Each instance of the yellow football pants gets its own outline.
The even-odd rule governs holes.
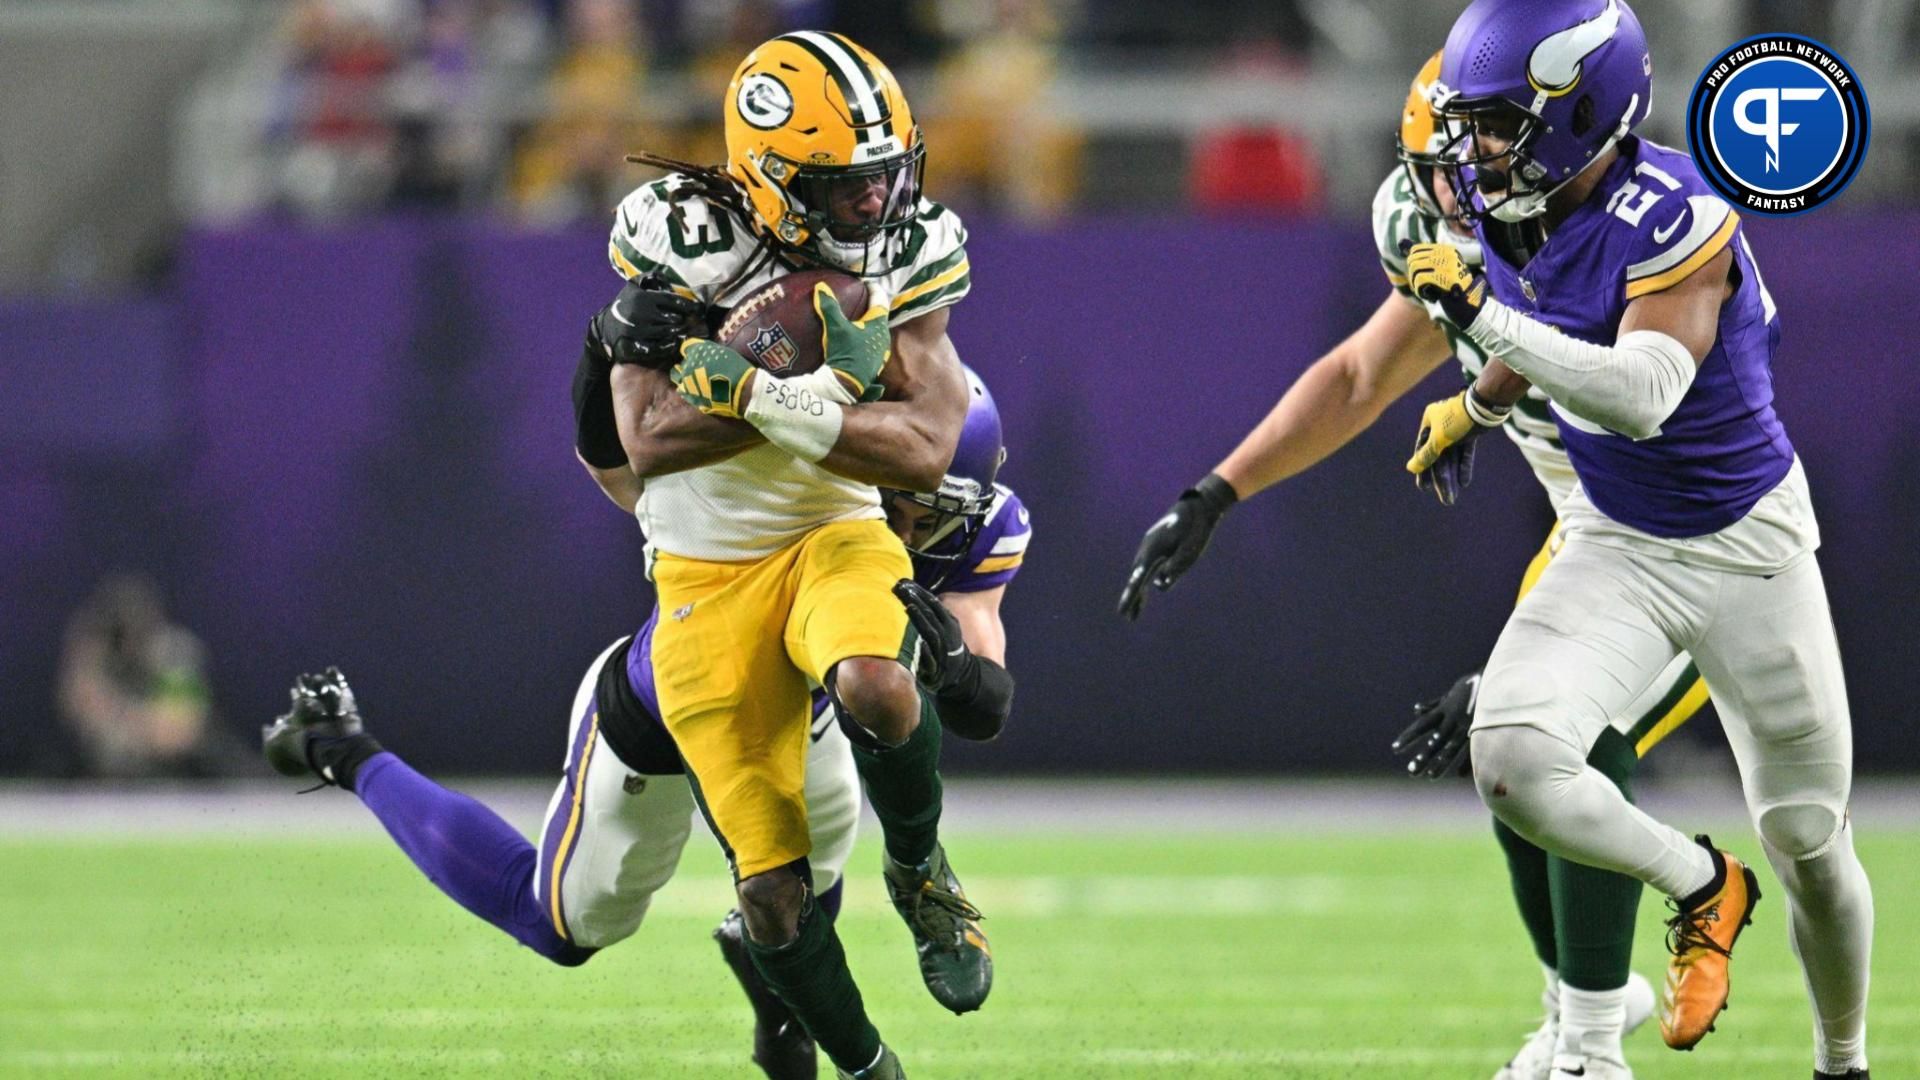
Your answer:
[[[810,679],[821,684],[835,663],[853,656],[899,657],[908,636],[908,617],[891,587],[913,573],[903,545],[881,520],[826,524],[779,552],[747,562],[710,562],[661,554],[652,569],[661,613],[653,641],[653,664],[662,719],[681,752],[704,809],[741,879],[779,867],[809,855],[810,845],[803,794],[810,721]]]

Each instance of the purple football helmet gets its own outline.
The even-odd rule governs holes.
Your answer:
[[[970,401],[953,459],[937,491],[924,493],[882,488],[883,503],[902,498],[934,512],[921,528],[926,534],[908,545],[917,559],[943,560],[955,564],[966,555],[994,503],[994,481],[1006,456],[1000,417],[994,399],[979,376],[970,368],[965,368]]]
[[[1447,128],[1447,172],[1465,213],[1513,223],[1544,213],[1550,196],[1591,164],[1650,114],[1651,59],[1641,24],[1625,0],[1474,0],[1454,23],[1444,50],[1435,104]],[[1481,134],[1506,145],[1495,152],[1477,142]],[[1486,167],[1504,161],[1505,171]]]

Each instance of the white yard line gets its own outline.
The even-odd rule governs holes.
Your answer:
[[[1449,833],[1485,827],[1486,813],[1468,783],[1385,780],[1210,780],[1121,778],[980,780],[949,779],[945,828],[954,833],[1140,835],[1203,832],[1404,834],[1409,831]],[[290,831],[349,838],[382,835],[377,821],[350,795],[330,789],[296,796],[297,782],[249,781],[201,785],[0,784],[0,839],[26,836],[283,835]],[[1746,816],[1737,789],[1714,780],[1696,785],[1652,785],[1641,791],[1641,803],[1656,815],[1688,829],[1742,827]],[[1878,778],[1856,784],[1852,806],[1855,823],[1863,830],[1920,825],[1920,785]],[[471,794],[529,833],[537,828],[552,788],[542,781],[454,780],[451,785]]]
[[[1359,1067],[1464,1068],[1483,1065],[1488,1054],[1484,1048],[1359,1048],[1348,1050],[1278,1049],[1235,1050],[1231,1049],[1180,1050],[1142,1047],[1108,1047],[1088,1053],[1073,1047],[1050,1049],[1044,1046],[1013,1049],[916,1049],[913,1060],[952,1069],[963,1067],[1008,1069],[1097,1064],[1105,1070],[1163,1076],[1169,1067],[1202,1072],[1210,1069],[1317,1068],[1342,1076]],[[120,1068],[258,1069],[261,1054],[257,1048],[205,1048],[162,1050],[0,1051],[0,1065],[32,1070]],[[519,1062],[524,1055],[484,1047],[440,1047],[409,1050],[379,1048],[275,1049],[274,1058],[281,1063],[428,1068],[507,1066]],[[559,1055],[554,1063],[601,1069],[616,1067],[651,1071],[666,1067],[722,1069],[737,1067],[742,1054],[736,1046],[702,1050],[609,1046]],[[1735,1066],[1798,1067],[1805,1063],[1805,1049],[1715,1045],[1716,1076]],[[1920,1054],[1909,1048],[1874,1049],[1875,1063],[1920,1063]]]

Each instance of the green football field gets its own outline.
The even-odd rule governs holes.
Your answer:
[[[728,904],[716,859],[695,847],[640,934],[576,970],[557,969],[447,902],[394,848],[372,839],[42,839],[0,840],[0,1075],[399,1075],[747,1077],[748,1012],[706,935]],[[1443,832],[1410,837],[968,835],[953,843],[955,861],[990,920],[998,982],[985,1011],[959,1019],[942,1012],[920,988],[905,930],[885,905],[870,842],[856,856],[842,933],[876,1021],[915,1077],[1487,1077],[1534,1025],[1538,977],[1512,913],[1495,847],[1476,833]],[[1695,1054],[1666,1051],[1651,1024],[1628,1040],[1640,1077],[1806,1077],[1810,1067],[1807,1004],[1785,937],[1783,903],[1773,885],[1738,953],[1732,1011]],[[1920,966],[1920,920],[1904,899],[1920,891],[1920,833],[1879,831],[1860,840],[1881,901],[1871,1050],[1882,1076],[1920,1075],[1920,990],[1905,976]],[[1648,899],[1636,967],[1657,982],[1661,960],[1656,902]]]

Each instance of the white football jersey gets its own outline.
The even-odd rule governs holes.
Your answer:
[[[683,557],[715,561],[742,561],[775,553],[812,529],[831,522],[884,517],[876,488],[838,476],[770,444],[755,447],[719,463],[647,480],[636,514],[652,549]],[[729,306],[792,269],[762,249],[754,232],[738,215],[698,197],[671,199],[688,181],[676,175],[638,187],[619,205],[608,248],[613,268],[630,280],[654,274],[706,304]],[[960,300],[970,289],[965,230],[956,213],[923,198],[918,221],[907,228],[904,265],[885,276],[865,279],[875,302],[885,304],[894,327]]]

